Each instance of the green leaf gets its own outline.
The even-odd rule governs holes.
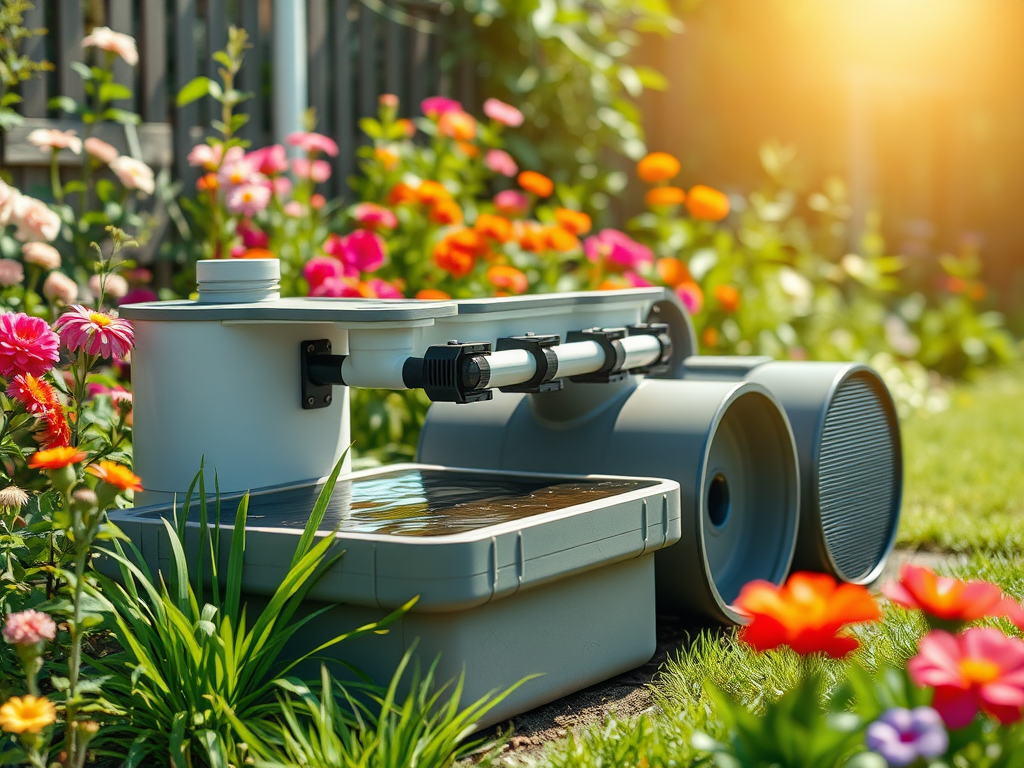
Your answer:
[[[636,66],[635,71],[643,86],[648,89],[662,91],[667,90],[669,83],[668,79],[660,72],[650,67],[644,66]]]
[[[102,85],[99,90],[100,99],[104,102],[108,102],[121,99],[129,99],[133,95],[131,89],[119,83],[109,82]]]
[[[50,99],[47,106],[51,109],[60,110],[69,114],[75,114],[79,112],[82,107],[73,98],[66,96],[58,96]]]
[[[100,120],[107,120],[126,125],[138,125],[142,123],[141,118],[138,114],[125,110],[112,108],[108,108],[101,113]]]
[[[176,104],[179,108],[186,105],[209,94],[212,82],[207,76],[198,76],[191,81],[182,88],[177,95]]]
[[[82,62],[78,61],[72,61],[69,66],[74,71],[80,75],[84,80],[89,81],[93,80],[94,78],[93,72],[91,68]]]
[[[12,104],[20,103],[22,99],[20,95],[16,93],[11,92],[4,95],[3,98],[0,98],[0,106],[9,106]]]
[[[375,119],[368,117],[364,117],[359,120],[359,127],[370,139],[379,139],[383,138],[383,129],[380,123]]]

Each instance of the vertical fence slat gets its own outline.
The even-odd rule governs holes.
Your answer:
[[[197,67],[195,37],[196,13],[196,0],[175,0],[174,57],[174,72],[172,92],[176,94],[180,89],[197,75]],[[195,177],[193,172],[187,163],[187,155],[192,145],[190,130],[198,122],[198,105],[194,103],[175,109],[174,147],[176,176],[185,184],[185,189],[189,188]]]
[[[377,82],[377,15],[364,4],[358,7],[359,13],[358,27],[359,37],[359,76],[358,113],[359,117],[371,116],[376,112]]]
[[[129,35],[138,39],[133,19],[132,0],[108,0],[108,13],[107,26],[116,31]],[[114,101],[113,105],[118,108],[132,110],[136,110],[137,98],[134,71],[122,58],[116,57],[113,68],[115,82],[126,86],[133,91],[133,98]],[[148,52],[140,49],[140,58],[146,56]]]
[[[27,117],[45,117],[47,113],[48,91],[47,73],[38,73],[30,79],[22,83],[20,93],[23,99],[18,112]],[[28,39],[24,44],[24,54],[34,61],[40,61],[46,58],[45,35],[40,35]],[[27,29],[46,28],[45,8],[42,3],[37,2],[25,15],[24,19]]]
[[[420,102],[427,97],[427,86],[430,62],[429,58],[430,36],[424,29],[414,29],[410,31],[411,38],[410,53],[408,61],[409,95],[409,102],[404,111],[405,114],[417,114]],[[423,18],[422,14],[415,12],[413,14],[415,18]]]
[[[398,96],[404,101],[402,77],[403,65],[407,58],[407,52],[405,44],[406,30],[403,25],[392,19],[383,19],[384,29],[384,91]]]
[[[219,79],[217,73],[221,66],[211,58],[212,54],[225,48],[228,36],[227,27],[227,13],[225,0],[207,0],[205,17],[206,23],[206,74],[212,79]]]
[[[315,109],[315,115],[320,124],[319,130],[324,131],[326,127],[328,96],[327,78],[331,70],[327,47],[328,19],[327,0],[308,0],[307,8],[309,101],[309,106]]]
[[[57,74],[58,90],[60,94],[82,102],[84,97],[83,83],[81,77],[70,66],[73,61],[81,61],[83,57],[81,43],[84,36],[84,26],[81,0],[58,0],[57,39]]]
[[[353,99],[352,85],[353,79],[351,49],[351,26],[349,18],[349,0],[332,0],[332,47],[336,54],[332,69],[333,81],[332,96],[333,126],[334,136],[339,146],[339,154],[335,161],[335,175],[338,180],[338,192],[343,194],[347,188],[346,179],[353,173],[355,144],[354,140]]]
[[[140,91],[139,95],[140,109],[143,121],[164,122],[168,119],[167,98],[167,66],[166,29],[167,15],[163,0],[143,0],[141,9],[140,60]]]
[[[240,3],[239,21],[241,28],[247,32],[252,46],[246,53],[245,61],[239,74],[239,86],[243,91],[252,94],[252,98],[245,103],[244,107],[251,119],[240,131],[241,137],[252,142],[254,147],[263,146],[266,142],[264,113],[265,105],[263,75],[264,43],[259,22],[259,3],[254,0],[248,0]]]

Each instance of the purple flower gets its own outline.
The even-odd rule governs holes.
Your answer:
[[[883,713],[877,720],[868,726],[865,739],[867,747],[882,756],[890,766],[907,766],[919,758],[930,758],[944,755],[948,746],[948,735],[940,715],[934,708],[922,706],[911,710],[903,708],[892,708]]]

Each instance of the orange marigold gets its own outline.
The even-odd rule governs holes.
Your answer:
[[[843,658],[860,645],[856,639],[839,631],[849,624],[878,620],[882,616],[879,607],[866,588],[852,584],[838,584],[834,578],[824,574],[799,572],[792,575],[782,588],[762,580],[747,583],[734,603],[737,609],[750,618],[750,623],[740,630],[739,638],[758,651],[765,651],[787,645],[800,655],[824,653],[834,658]]]
[[[60,446],[54,448],[39,450],[30,457],[28,464],[29,468],[48,470],[59,469],[83,461],[87,455],[75,447],[65,446]]]
[[[728,215],[730,208],[728,197],[722,192],[703,185],[697,185],[691,189],[686,199],[686,205],[689,212],[694,218],[712,221],[718,221],[723,219]]]
[[[485,236],[501,243],[508,242],[512,237],[512,223],[505,217],[492,214],[483,213],[478,216],[474,226],[476,230]]]
[[[435,203],[430,207],[429,216],[430,220],[441,225],[458,225],[463,223],[463,214],[461,209],[455,201],[449,198],[443,198]]]
[[[529,285],[527,276],[517,268],[507,265],[496,265],[489,268],[486,274],[488,281],[497,288],[505,289],[514,294],[520,294],[524,292],[528,289]]]
[[[399,182],[390,191],[388,197],[388,203],[393,206],[405,203],[417,201],[416,191],[405,183]]]
[[[581,250],[582,246],[576,235],[569,231],[558,226],[553,226],[544,228],[544,233],[548,248],[559,252],[566,253]]]
[[[546,250],[548,243],[546,235],[545,228],[536,222],[528,221],[516,222],[513,232],[515,238],[523,250],[536,253]]]
[[[437,266],[458,278],[467,276],[472,270],[475,264],[475,258],[472,253],[453,246],[450,239],[446,238],[438,242],[433,251],[433,258]]]
[[[469,142],[463,141],[459,141],[457,146],[461,152],[470,158],[475,158],[479,156],[479,147]]]
[[[741,302],[741,298],[739,290],[734,285],[718,285],[713,290],[713,295],[716,300],[725,311],[729,313],[733,313],[737,311]]]
[[[434,205],[443,200],[449,200],[451,196],[448,190],[441,184],[432,180],[424,180],[415,190],[415,196],[417,201],[423,204],[430,206]]]
[[[197,190],[201,192],[211,192],[216,191],[219,187],[219,181],[216,173],[207,173],[198,179],[196,183]]]
[[[683,261],[675,258],[659,258],[655,264],[658,275],[665,284],[674,288],[685,282],[693,280],[687,266]]]
[[[702,336],[702,341],[705,347],[712,349],[718,346],[719,336],[717,329],[710,327],[704,329]]]
[[[379,147],[374,150],[374,159],[381,164],[385,171],[393,170],[399,161],[399,156],[393,151],[384,147]]]
[[[423,300],[447,300],[452,297],[444,291],[436,289],[421,289],[415,296],[416,299]]]
[[[91,465],[86,468],[87,472],[97,477],[101,480],[124,491],[130,490],[135,491],[142,491],[141,478],[136,475],[128,468],[116,462],[105,460],[96,465]]]
[[[532,171],[523,171],[519,175],[517,180],[520,186],[525,190],[543,198],[550,196],[554,190],[554,184],[551,179],[539,173]]]
[[[43,729],[54,723],[56,719],[56,707],[45,697],[38,697],[31,695],[27,695],[20,697],[12,697],[0,706],[0,729],[13,734],[36,734],[41,733]]]
[[[242,253],[238,258],[247,259],[272,259],[277,258],[273,252],[264,248],[249,248]]]
[[[585,213],[565,208],[558,208],[555,212],[555,219],[562,228],[571,233],[577,236],[585,234],[591,230],[592,226],[592,221],[590,216]]]
[[[681,188],[672,186],[664,186],[650,189],[645,196],[645,203],[650,207],[666,207],[678,205],[684,203],[686,199],[686,193]]]
[[[671,154],[663,152],[653,152],[641,159],[637,166],[637,173],[640,179],[648,183],[656,183],[669,180],[677,175],[681,168],[679,161]]]
[[[71,439],[71,432],[69,423],[62,407],[57,406],[48,410],[41,416],[42,428],[34,433],[33,438],[47,448],[68,446]]]
[[[450,233],[446,238],[453,247],[471,254],[477,256],[481,255],[487,251],[489,247],[487,242],[483,234],[474,229],[467,228],[463,228]]]
[[[476,120],[469,114],[460,110],[454,110],[440,114],[438,122],[438,129],[441,134],[457,141],[469,141],[476,136],[477,129]]]

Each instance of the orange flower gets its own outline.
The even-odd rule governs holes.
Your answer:
[[[264,248],[249,248],[242,253],[238,258],[247,259],[272,259],[277,258],[275,254],[269,250]]]
[[[449,238],[444,238],[434,247],[433,256],[436,265],[449,273],[454,277],[458,278],[467,276],[472,270],[475,264],[475,259],[472,253],[453,246]]]
[[[488,281],[497,288],[501,288],[506,289],[514,294],[520,294],[526,291],[529,285],[527,276],[521,271],[514,267],[506,265],[496,265],[489,268],[486,274]]]
[[[516,222],[513,232],[518,243],[523,250],[536,253],[545,250],[548,245],[545,228],[536,222],[528,221]]]
[[[697,185],[691,189],[686,199],[687,209],[694,218],[713,221],[718,221],[723,219],[728,215],[730,208],[728,197],[722,192],[703,185]]]
[[[725,311],[729,313],[733,313],[737,311],[740,305],[741,299],[739,290],[734,285],[718,285],[713,290],[713,295],[716,300]]]
[[[686,199],[686,193],[681,188],[672,186],[651,188],[645,195],[645,203],[650,207],[666,207],[678,205],[684,203]]]
[[[656,183],[669,180],[678,174],[681,167],[679,162],[673,155],[663,152],[653,152],[644,157],[637,165],[637,173],[641,180],[648,183]]]
[[[476,230],[485,236],[501,243],[506,243],[512,238],[512,223],[506,218],[498,215],[482,213],[478,216],[474,226]]]
[[[417,201],[426,205],[434,205],[443,200],[447,200],[451,198],[449,191],[441,184],[435,181],[429,180],[424,180],[415,190],[415,196]]]
[[[716,328],[709,327],[704,329],[702,336],[702,341],[705,347],[710,348],[714,348],[717,346],[719,339],[719,334]]]
[[[57,405],[43,413],[41,419],[44,428],[34,433],[33,438],[48,449],[58,447],[68,446],[71,439],[71,430],[63,408]]]
[[[968,292],[969,298],[973,301],[981,301],[985,299],[988,293],[987,288],[985,285],[979,282],[974,282],[971,286]]]
[[[461,209],[455,201],[449,198],[445,198],[438,201],[431,206],[429,214],[430,220],[441,225],[455,225],[462,224],[463,220],[463,214]]]
[[[438,129],[441,134],[457,141],[470,141],[476,136],[477,129],[476,120],[469,114],[460,110],[453,110],[441,114],[438,121]]]
[[[216,191],[219,187],[219,181],[216,173],[207,173],[198,179],[196,183],[197,190],[201,192],[205,191],[210,192]]]
[[[448,234],[446,238],[454,248],[461,250],[474,256],[480,256],[488,250],[488,244],[484,236],[476,230],[468,228],[463,228]]]
[[[565,208],[558,208],[555,212],[555,219],[562,228],[571,233],[577,236],[585,234],[591,230],[592,226],[592,221],[590,216],[585,213]]]
[[[415,296],[416,299],[423,300],[447,300],[451,298],[449,294],[443,291],[436,289],[421,289]]]
[[[544,228],[544,234],[548,248],[559,252],[566,253],[581,250],[582,246],[575,234],[557,226],[553,226]]]
[[[532,171],[524,171],[519,174],[517,181],[523,189],[545,199],[552,194],[554,189],[554,185],[551,179],[539,173]]]
[[[132,473],[130,469],[116,462],[104,460],[97,465],[91,465],[86,468],[87,472],[94,475],[103,481],[122,490],[142,491],[141,478]]]
[[[52,448],[36,451],[29,460],[28,464],[29,468],[49,470],[60,469],[82,461],[86,458],[86,454],[74,447],[66,446]]]
[[[632,287],[624,280],[620,278],[605,278],[598,286],[597,290],[607,291],[608,290],[620,290]]]
[[[394,123],[399,127],[408,138],[412,138],[415,134],[417,129],[414,123],[410,120],[406,118],[401,118]]]
[[[40,734],[42,730],[55,722],[56,718],[56,707],[45,697],[38,697],[31,695],[26,695],[22,697],[11,697],[0,708],[0,729],[13,734]]]
[[[1020,623],[1024,615],[1015,600],[1006,596],[996,584],[976,580],[966,581],[939,576],[927,568],[908,564],[902,567],[899,582],[889,582],[882,586],[882,593],[891,601],[905,608],[924,611],[933,626],[954,631],[963,624],[985,617],[1006,616],[1016,623]]]
[[[740,639],[761,652],[787,645],[800,655],[822,652],[834,658],[843,658],[859,646],[857,639],[839,632],[848,624],[879,620],[881,613],[874,599],[863,585],[839,584],[830,576],[823,574],[799,572],[792,575],[782,588],[761,580],[746,584],[735,602],[735,608],[750,618],[750,623],[739,631]]]
[[[671,258],[659,258],[656,263],[656,271],[663,282],[667,285],[674,288],[684,283],[693,280],[686,264],[679,259]]]
[[[393,151],[384,147],[377,147],[374,151],[374,159],[379,162],[385,171],[392,171],[399,161],[399,156]]]
[[[405,183],[399,182],[390,191],[388,197],[388,203],[393,206],[410,202],[415,202],[417,199],[416,191]]]
[[[476,145],[469,142],[461,141],[456,144],[461,152],[470,158],[476,158],[479,154],[480,150]]]

